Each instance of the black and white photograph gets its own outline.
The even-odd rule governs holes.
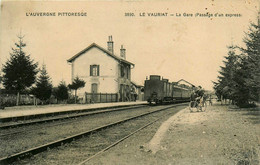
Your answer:
[[[260,0],[112,0],[108,1],[98,0],[78,0],[74,1],[64,0],[0,0],[0,161],[1,165],[130,165],[255,165],[260,165]]]

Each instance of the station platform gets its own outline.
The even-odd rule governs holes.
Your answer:
[[[83,110],[92,110],[105,108],[120,107],[136,105],[148,104],[147,103],[146,101],[137,101],[135,102],[122,102],[104,103],[84,104],[60,104],[48,105],[28,106],[23,106],[7,107],[3,110],[0,110],[0,119],[21,117],[26,116],[40,115],[47,114],[51,114],[63,112],[69,112]]]

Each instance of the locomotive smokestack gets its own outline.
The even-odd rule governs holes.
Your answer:
[[[126,59],[126,55],[125,52],[126,54],[126,49],[122,47],[124,46],[122,45],[121,44],[120,55],[123,59]]]
[[[110,38],[107,39],[109,39],[107,43],[108,47],[108,51],[109,51],[113,54],[114,54],[113,43],[112,39],[112,35],[108,37]]]

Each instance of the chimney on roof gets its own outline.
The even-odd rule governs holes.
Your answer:
[[[126,49],[122,47],[124,46],[122,45],[121,44],[120,55],[123,59],[126,59],[126,53],[125,55]]]
[[[107,43],[108,47],[108,51],[110,51],[113,55],[114,53],[113,46],[112,35],[108,37],[110,38],[107,39],[109,39]]]

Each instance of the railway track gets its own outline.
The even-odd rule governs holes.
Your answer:
[[[131,105],[126,105],[116,106],[106,107],[102,107],[87,109],[71,110],[56,112],[49,112],[41,114],[33,114],[24,116],[8,117],[0,118],[0,123],[2,123],[0,126],[0,128],[5,125],[12,125],[10,124],[2,124],[5,123],[9,123],[16,122],[27,123],[25,122],[31,120],[35,119],[50,118],[52,118],[58,116],[76,114],[78,114],[86,112],[91,112],[100,110],[113,109],[122,108],[126,108],[135,106],[148,105],[146,104],[135,104]]]
[[[147,106],[148,105],[136,105],[134,106],[124,107],[108,109],[91,111],[92,112],[82,112],[78,114],[72,114],[64,116],[61,116],[44,119],[32,121],[30,121],[22,123],[15,123],[2,125],[0,126],[0,130],[4,130],[4,129],[20,127],[25,126],[36,124],[46,123],[51,122],[77,118],[88,116],[105,113],[119,111],[127,110],[132,109],[139,108]],[[12,132],[1,134],[0,133],[0,137],[10,136],[16,134],[25,132],[30,132],[36,129],[37,129],[41,128],[41,126],[37,127],[37,128],[29,130],[20,130]],[[51,126],[61,125],[67,123],[72,123],[77,121],[65,121],[65,122],[54,124]]]
[[[144,113],[140,115],[136,115],[136,116],[121,120],[108,124],[95,128],[91,130],[82,132],[74,135],[51,142],[40,146],[29,149],[25,151],[20,152],[0,159],[0,163],[10,163],[18,159],[19,159],[45,151],[49,149],[50,148],[52,148],[63,145],[63,144],[68,143],[72,141],[92,134],[95,132],[97,132],[116,125],[124,123],[128,121],[136,119],[144,116],[158,112],[172,108],[177,106],[180,105],[179,103],[178,105],[174,105],[165,107],[166,108],[161,108],[155,111]],[[149,123],[152,124],[153,122]],[[118,144],[120,142],[119,140]]]
[[[126,139],[130,137],[143,129],[149,126],[158,121],[166,116],[170,115],[171,114],[175,112],[171,112],[166,114],[162,116],[161,116],[154,120],[148,123],[147,123],[131,132],[125,136],[119,139],[115,142],[101,150],[97,152],[93,155],[85,159],[79,163],[78,164],[78,165],[82,165],[86,164],[91,160],[100,155],[106,151],[114,147],[118,144],[122,142]],[[171,106],[170,108],[172,108]]]
[[[44,124],[40,124],[29,126],[21,127],[10,129],[0,131],[2,133],[7,133],[11,131],[16,131],[25,130],[24,133],[20,133],[4,137],[0,137],[0,158],[3,157],[26,150],[30,148],[36,147],[53,141],[80,133],[84,131],[90,130],[102,125],[108,124],[116,121],[122,119],[127,118],[139,114],[157,109],[157,107],[153,107],[149,106],[144,108],[138,108],[126,110],[103,113],[95,115],[88,116],[80,118],[75,118],[63,121],[52,122]],[[64,123],[59,125],[60,122]],[[75,122],[69,122],[73,120]]]

